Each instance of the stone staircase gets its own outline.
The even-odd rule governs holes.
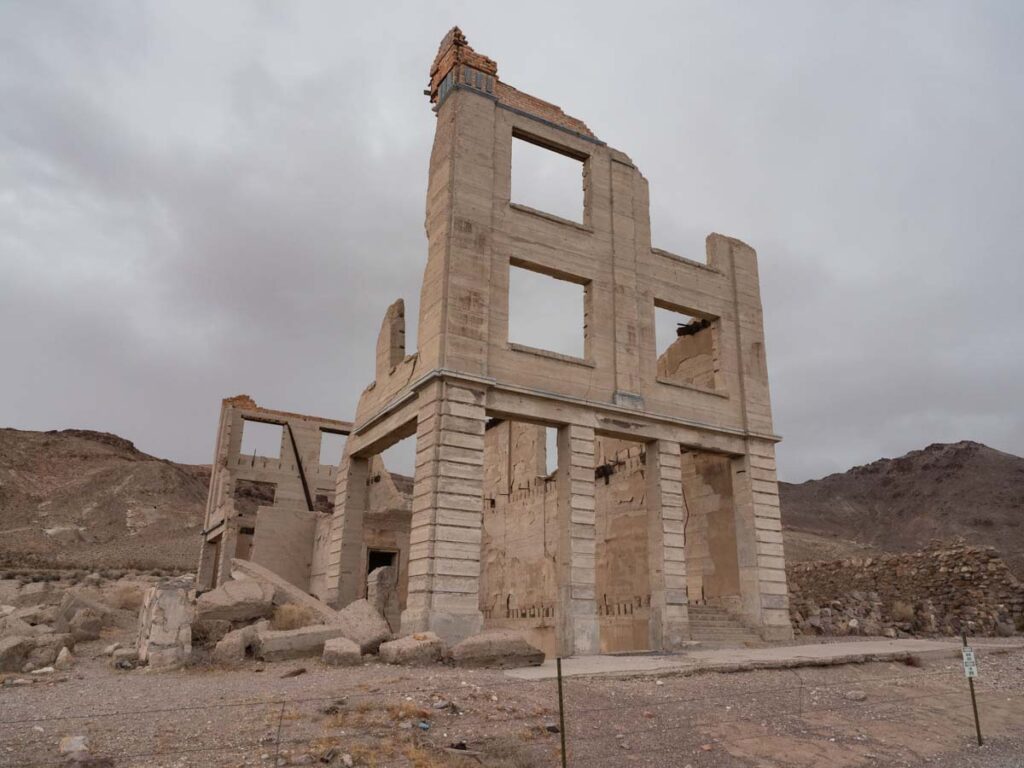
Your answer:
[[[711,606],[691,604],[688,609],[691,639],[709,646],[749,646],[762,644],[761,638],[755,631],[747,627],[723,609]]]

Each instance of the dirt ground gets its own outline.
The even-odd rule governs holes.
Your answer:
[[[0,766],[65,766],[57,747],[63,736],[86,735],[94,766],[156,768],[315,765],[431,768],[467,766],[519,768],[559,765],[558,698],[556,681],[515,681],[499,671],[463,670],[440,665],[420,670],[371,663],[355,668],[327,668],[317,660],[251,664],[233,671],[201,663],[184,670],[157,673],[114,670],[99,651],[110,638],[78,647],[74,669],[47,675],[8,676],[0,690]],[[976,747],[967,685],[958,663],[951,660],[907,664],[882,664],[683,676],[616,678],[569,678],[565,680],[567,763],[578,768],[617,766],[716,768],[724,766],[933,766],[1024,767],[1024,650],[981,656],[978,696],[986,747]]]

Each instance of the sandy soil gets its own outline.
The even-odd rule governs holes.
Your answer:
[[[201,664],[178,672],[117,671],[98,655],[102,642],[80,646],[75,669],[16,686],[10,678],[0,690],[0,766],[63,766],[57,743],[66,735],[85,734],[98,765],[137,767],[315,765],[333,746],[338,751],[329,764],[340,766],[346,753],[356,766],[484,766],[515,768],[560,764],[556,682],[511,680],[501,672],[434,667],[419,670],[371,664],[349,669],[326,668],[316,660],[255,664],[234,671]],[[967,685],[957,663],[887,664],[686,676],[567,679],[565,685],[567,739],[571,766],[719,767],[724,766],[978,766],[1007,768],[1024,764],[1024,651],[982,656],[978,693],[986,747],[976,748]],[[467,752],[445,749],[464,742]]]

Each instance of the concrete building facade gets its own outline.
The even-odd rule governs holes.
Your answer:
[[[401,561],[401,633],[432,630],[451,643],[491,626],[520,628],[549,652],[567,655],[613,650],[676,649],[693,635],[692,613],[718,610],[767,640],[791,637],[774,450],[756,253],[737,239],[714,234],[707,238],[707,263],[692,261],[651,246],[647,182],[627,155],[606,145],[581,121],[500,81],[496,62],[474,51],[457,28],[446,34],[431,68],[428,93],[438,120],[430,160],[425,222],[428,245],[418,316],[418,351],[405,350],[405,308],[401,299],[387,309],[378,339],[374,380],[361,395],[346,441],[322,549],[323,577],[309,578],[308,590],[339,607],[364,592],[370,522],[378,510],[373,478],[384,471],[378,454],[402,439],[415,439],[415,460]],[[577,285],[582,294],[583,352],[572,356],[510,341],[509,282],[514,269]],[[578,162],[584,202],[577,222],[522,205],[511,199],[513,143],[525,142]],[[685,317],[673,342],[658,354],[654,315],[661,308]],[[545,434],[554,429],[557,456],[548,461]]]

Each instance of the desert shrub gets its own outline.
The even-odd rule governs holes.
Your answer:
[[[138,611],[142,604],[144,596],[144,589],[138,585],[120,585],[112,592],[107,601],[111,606],[121,609],[134,611]]]
[[[292,604],[286,604],[276,607],[271,618],[271,629],[276,630],[288,630],[301,628],[319,623],[318,618],[314,612],[304,606]]]
[[[891,610],[891,614],[894,621],[901,622],[910,622],[914,620],[915,616],[915,611],[913,605],[901,600],[895,600],[892,605]]]

